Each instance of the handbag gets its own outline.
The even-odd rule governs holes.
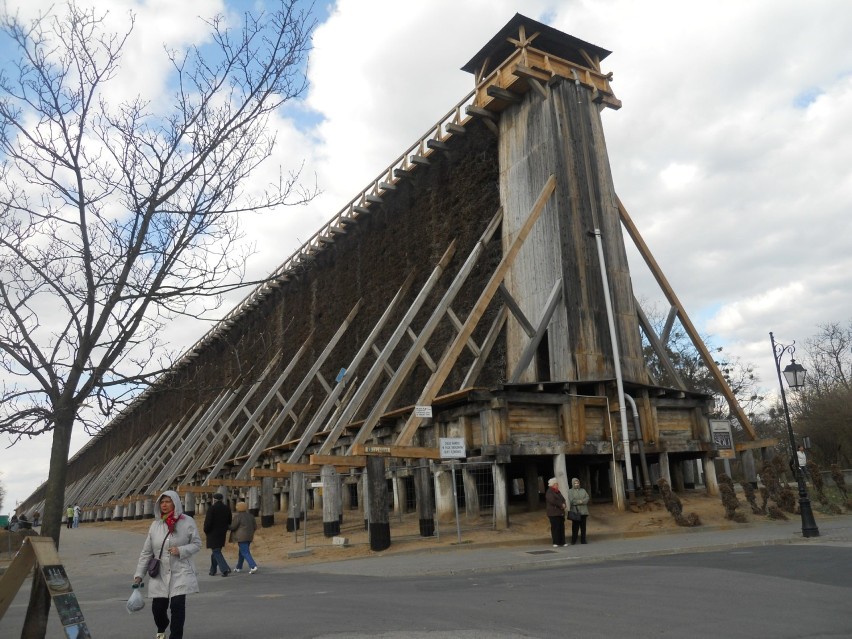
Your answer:
[[[151,577],[157,577],[160,572],[161,562],[161,558],[165,542],[169,535],[166,535],[163,540],[159,554],[157,557],[152,557],[148,560],[147,569],[147,574]]]
[[[572,506],[570,510],[569,510],[567,514],[567,518],[572,521],[581,521],[581,515],[576,508]]]

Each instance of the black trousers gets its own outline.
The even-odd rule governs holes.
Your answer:
[[[576,543],[579,531],[581,543],[585,543],[586,539],[586,524],[588,515],[581,515],[580,521],[571,521],[572,527],[572,544]]]
[[[548,516],[550,522],[552,542],[555,545],[561,546],[565,544],[565,519],[563,515],[557,516]]]
[[[185,601],[186,595],[177,595],[170,598],[160,597],[156,597],[152,599],[152,611],[157,629],[158,633],[164,633],[170,624],[168,612],[169,607],[171,611],[171,624],[170,639],[182,639],[185,619]]]

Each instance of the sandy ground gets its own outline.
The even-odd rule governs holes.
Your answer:
[[[370,549],[367,534],[357,511],[346,512],[340,534],[348,539],[348,547],[334,545],[332,539],[322,535],[321,511],[309,513],[307,524],[308,535],[306,540],[301,528],[297,534],[284,530],[284,513],[277,513],[275,526],[258,530],[251,548],[254,557],[259,565],[296,565],[363,557],[379,554]],[[680,529],[660,501],[651,503],[636,512],[618,512],[612,504],[591,504],[588,525],[588,535],[591,541],[596,535],[640,536]],[[490,530],[490,520],[467,522],[462,512],[461,544],[502,546],[529,544],[550,545],[549,524],[542,508],[534,512],[514,509],[510,512],[510,527],[505,530]],[[454,520],[440,524],[438,537],[420,538],[416,513],[408,513],[400,517],[391,512],[391,546],[380,554],[458,548],[458,534]],[[708,497],[701,491],[690,491],[680,495],[684,514],[695,512],[700,518],[703,526],[738,526],[724,518],[724,510],[719,497]],[[146,532],[151,520],[90,523],[85,526],[116,527],[130,531]],[[237,556],[236,544],[229,544],[224,553],[229,562],[233,562]],[[747,512],[748,523],[758,523],[769,519]],[[310,550],[307,556],[290,557],[289,552]],[[740,511],[751,511],[742,499]],[[198,516],[199,529],[204,518]],[[570,523],[565,523],[570,532]]]

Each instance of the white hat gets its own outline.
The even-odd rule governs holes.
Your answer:
[[[548,481],[548,487],[553,486],[558,484],[558,480],[554,477],[555,478],[550,478]]]

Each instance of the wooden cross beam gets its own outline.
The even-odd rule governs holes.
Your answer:
[[[353,447],[353,454],[357,455],[372,456],[379,456],[400,458],[435,459],[441,459],[440,453],[439,449],[422,447],[392,445],[388,446],[358,444]]]
[[[309,459],[310,464],[319,466],[328,465],[339,466],[347,468],[360,468],[366,466],[366,456],[360,455],[315,455],[311,454]]]

